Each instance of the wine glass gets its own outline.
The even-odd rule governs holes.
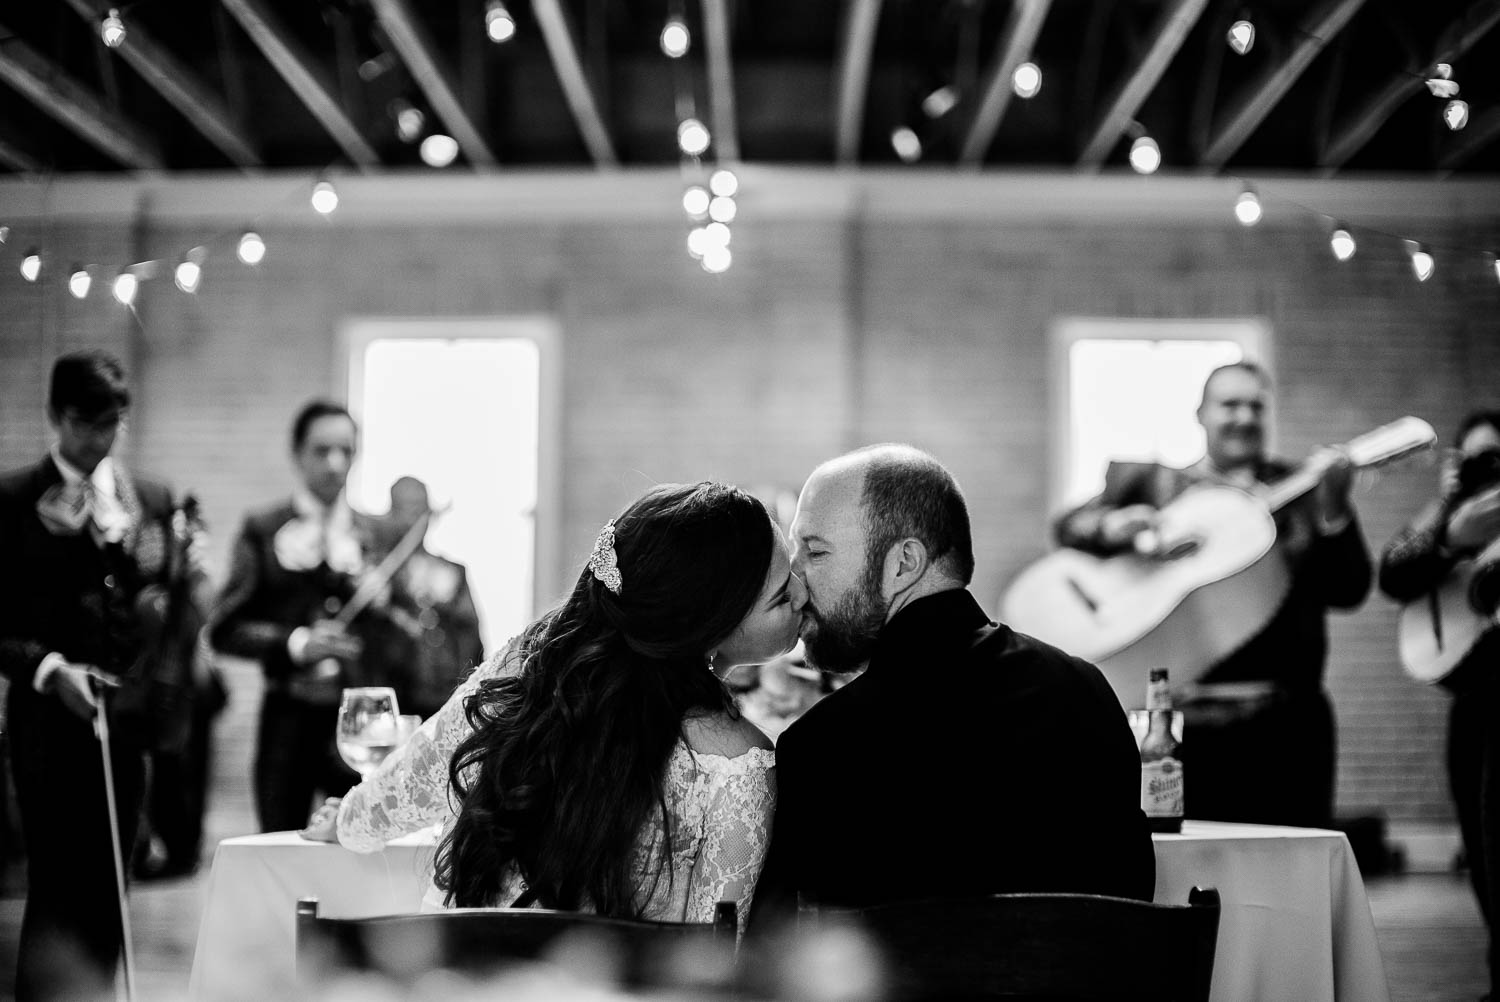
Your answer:
[[[342,759],[362,777],[369,777],[398,744],[400,722],[396,693],[389,686],[343,688],[336,732],[337,748]]]

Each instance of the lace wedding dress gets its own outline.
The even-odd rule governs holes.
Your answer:
[[[696,752],[679,740],[668,761],[664,780],[669,825],[654,817],[638,835],[631,860],[645,917],[656,920],[710,922],[718,900],[736,900],[742,933],[768,844],[775,799],[774,750],[754,747],[734,757]],[[476,670],[432,717],[373,774],[345,795],[337,815],[340,844],[357,852],[378,852],[390,839],[441,823],[445,835],[455,819],[448,795],[448,769],[455,748],[471,732],[463,708],[464,698],[485,679],[517,673],[521,664],[512,644]],[[524,879],[510,866],[494,905],[508,905],[526,890]],[[424,900],[424,908],[443,907],[443,892],[433,885]]]

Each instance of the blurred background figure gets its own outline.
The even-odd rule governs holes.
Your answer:
[[[229,574],[214,613],[211,638],[216,649],[260,662],[267,681],[259,723],[254,771],[255,802],[262,831],[300,829],[312,808],[314,795],[339,796],[358,779],[338,757],[334,738],[340,695],[345,686],[395,684],[366,663],[365,650],[387,650],[402,633],[377,602],[346,624],[337,615],[376,563],[377,519],[351,509],[344,491],[357,446],[357,425],[347,409],[336,402],[317,400],[305,405],[294,420],[290,445],[299,480],[290,498],[248,513],[234,544]]]
[[[416,531],[415,547],[393,575],[390,583],[389,614],[412,645],[401,644],[391,653],[408,658],[398,696],[403,712],[427,717],[439,709],[455,689],[484,658],[478,613],[470,591],[465,565],[428,551],[424,541],[433,513],[426,484],[414,477],[402,476],[390,488],[390,512],[381,528],[381,548],[388,553],[400,545],[407,534]]]

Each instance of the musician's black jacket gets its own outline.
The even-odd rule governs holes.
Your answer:
[[[1327,650],[1326,610],[1356,608],[1369,593],[1372,577],[1371,560],[1356,516],[1335,535],[1320,535],[1311,493],[1284,506],[1276,515],[1277,548],[1291,570],[1291,590],[1267,626],[1244,646],[1207,672],[1199,681],[1209,683],[1269,680],[1293,692],[1315,692],[1321,690]],[[1103,513],[1137,503],[1162,508],[1195,483],[1219,483],[1196,467],[1178,470],[1150,463],[1111,462],[1107,470],[1105,488],[1097,498],[1059,518],[1054,530],[1059,544],[1105,556],[1120,549],[1107,547],[1098,536]],[[1255,478],[1262,483],[1274,483],[1294,470],[1291,464],[1269,459],[1258,467]]]
[[[990,621],[968,590],[952,590],[915,600],[886,623],[866,672],[816,704],[782,733],[777,742],[778,801],[771,850],[752,905],[756,931],[773,927],[795,908],[797,894],[821,903],[853,906],[921,897],[1028,891],[1087,892],[1151,899],[1155,880],[1154,850],[1140,807],[1139,755],[1125,716],[1109,685],[1094,666]]]

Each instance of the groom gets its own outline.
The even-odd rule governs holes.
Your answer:
[[[815,705],[780,736],[777,747],[778,805],[769,857],[755,896],[752,922],[762,930],[790,916],[799,896],[811,902],[852,907],[922,897],[1033,891],[1101,893],[1150,900],[1154,891],[1155,854],[1140,806],[1140,759],[1127,720],[1110,686],[1094,666],[990,621],[967,588],[974,564],[967,506],[952,475],[928,454],[904,445],[879,445],[838,457],[816,469],[801,492],[793,527],[793,571],[805,580],[808,593],[802,633],[809,661],[824,672],[845,673],[867,664],[865,673]]]

